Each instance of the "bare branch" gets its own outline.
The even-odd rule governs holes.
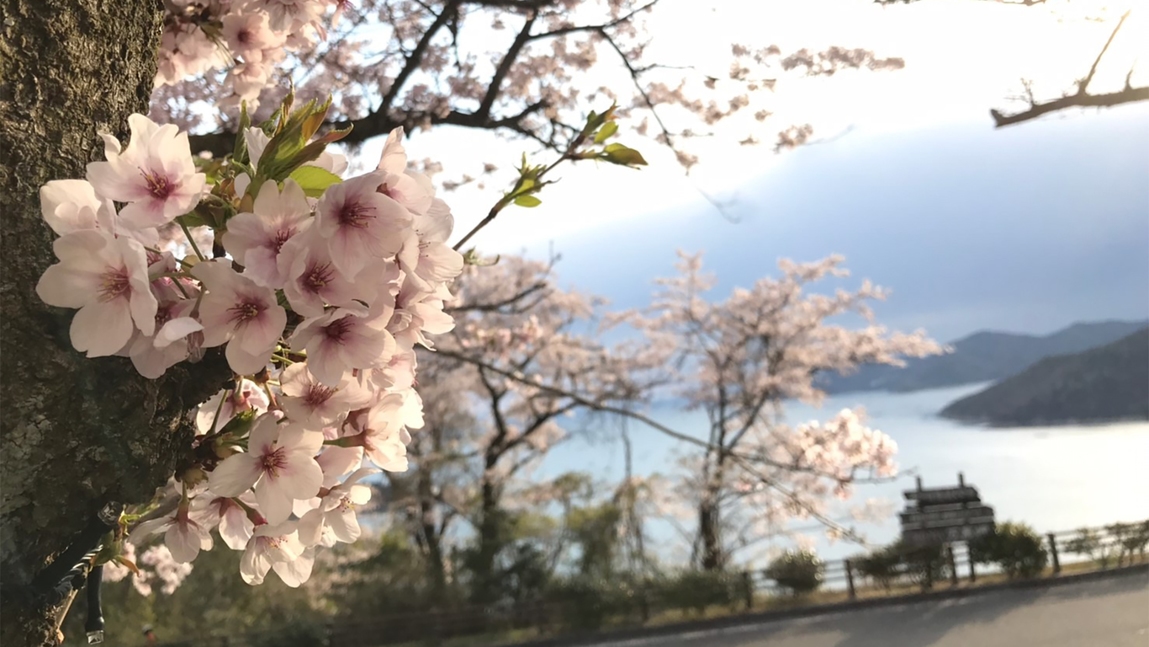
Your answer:
[[[1119,31],[1130,14],[1132,10],[1128,10],[1123,14],[1100,52],[1094,61],[1086,77],[1078,82],[1078,94],[1084,94],[1095,73],[1100,62]]]
[[[990,113],[995,123],[995,127],[1003,127],[1031,120],[1049,113],[1075,107],[1110,107],[1129,103],[1149,100],[1149,87],[1128,87],[1120,91],[1096,95],[1088,94],[1077,94],[1068,96],[1055,100],[1036,104],[1023,112],[1007,115],[995,109],[991,109]]]
[[[488,86],[487,91],[476,114],[480,118],[484,119],[489,117],[491,110],[498,95],[503,81],[524,47],[531,38],[531,31],[538,14],[533,12],[526,19],[522,28],[501,60]]]

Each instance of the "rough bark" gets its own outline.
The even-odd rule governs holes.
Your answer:
[[[719,450],[712,454],[708,454],[708,460],[714,460],[713,466],[706,470],[705,484],[699,503],[699,535],[701,542],[700,566],[707,571],[721,571],[727,566],[727,556],[722,535],[722,505],[721,501],[726,464],[727,452]],[[725,442],[725,433],[718,436],[719,443]]]
[[[700,563],[703,570],[712,571],[718,571],[723,569],[725,565],[725,557],[721,537],[721,529],[720,508],[717,502],[717,493],[708,493],[701,502],[699,506],[699,530],[702,546],[702,552]]]
[[[495,600],[498,588],[496,568],[496,558],[504,543],[505,539],[503,531],[505,524],[502,511],[499,504],[501,497],[500,489],[490,480],[484,477],[481,487],[478,536],[476,560],[472,565],[476,581],[472,596],[478,604],[489,603]],[[488,457],[486,474],[493,468],[495,461]]]
[[[126,358],[87,359],[72,349],[68,333],[72,312],[44,306],[33,291],[42,271],[55,260],[50,248],[54,236],[39,215],[38,188],[48,180],[84,177],[86,163],[103,154],[97,128],[124,135],[129,113],[146,112],[154,74],[162,6],[155,0],[0,0],[0,182],[3,188],[0,318],[0,454],[2,458],[0,488],[0,643],[6,646],[55,644],[59,608],[48,608],[30,584],[38,573],[68,546],[107,502],[145,502],[170,475],[193,435],[186,412],[222,384],[229,375],[217,352],[199,364],[175,369],[156,382],[138,376]]]
[[[431,470],[420,467],[417,473],[421,535],[425,545],[425,555],[428,571],[428,575],[435,593],[436,599],[440,599],[446,588],[446,567],[442,547],[441,529],[436,522],[434,512],[436,502],[434,496]]]

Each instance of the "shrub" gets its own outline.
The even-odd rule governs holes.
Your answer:
[[[901,574],[902,555],[898,553],[896,545],[890,545],[876,550],[862,557],[851,560],[851,564],[859,575],[869,578],[873,583],[888,591],[892,584]]]
[[[902,565],[902,572],[911,582],[927,587],[946,578],[948,574],[948,564],[942,544],[910,546],[899,540],[888,549],[900,557]]]
[[[683,610],[692,609],[700,615],[708,606],[720,605],[732,606],[740,600],[739,591],[742,586],[741,579],[737,574],[718,571],[687,570],[659,581],[660,597],[666,605]]]
[[[1119,550],[1117,565],[1121,566],[1127,557],[1132,564],[1134,554],[1139,553],[1143,558],[1149,539],[1149,521],[1139,523],[1119,523],[1110,525],[1106,529],[1114,539]]]
[[[546,607],[559,609],[558,621],[567,630],[594,630],[602,628],[614,618],[628,618],[636,613],[640,605],[640,592],[627,578],[605,579],[581,574],[551,581],[545,593]]]
[[[823,583],[824,563],[811,551],[788,551],[778,558],[771,562],[766,571],[766,576],[773,580],[780,586],[791,591],[795,595],[802,595],[814,591]]]
[[[969,545],[971,559],[978,563],[997,563],[1009,578],[1028,578],[1038,576],[1047,565],[1048,556],[1042,537],[1027,525],[1020,523],[1006,522],[997,525],[994,533],[972,540]]]
[[[1102,539],[1099,534],[1088,528],[1080,528],[1072,539],[1065,544],[1064,552],[1085,555],[1092,561],[1100,562],[1102,568],[1107,568],[1109,559],[1108,552],[1104,548]]]

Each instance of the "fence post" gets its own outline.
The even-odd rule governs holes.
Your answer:
[[[639,597],[640,613],[642,624],[644,624],[649,621],[650,614],[648,596],[648,589],[645,576],[640,581]]]
[[[745,606],[746,610],[750,610],[753,608],[754,588],[753,578],[750,571],[743,571],[742,574],[744,594],[745,596]]]
[[[1048,533],[1047,537],[1049,542],[1052,562],[1053,574],[1056,575],[1060,574],[1061,569],[1056,539],[1056,535],[1053,533]]]
[[[967,557],[969,564],[969,581],[972,583],[976,582],[976,575],[975,562],[973,558],[972,552],[969,547],[969,543],[967,541],[966,546]]]
[[[959,577],[957,573],[957,567],[953,548],[951,544],[946,544],[946,555],[948,562],[950,573],[951,586],[956,587],[959,583]]]
[[[856,593],[851,560],[847,559],[844,562],[846,576],[848,589],[848,598],[852,600],[856,599]]]

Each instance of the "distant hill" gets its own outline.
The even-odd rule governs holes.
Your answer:
[[[1078,422],[1099,422],[1134,419],[1149,420],[1149,328],[1145,328],[1116,342],[1076,354],[1045,358],[1021,373],[977,393],[951,403],[939,414],[944,417],[972,422],[982,422],[1000,426],[1054,424]]]
[[[909,360],[904,368],[876,365],[863,366],[857,373],[844,376],[834,374],[818,376],[823,389],[832,394],[860,391],[876,391],[905,392],[1002,379],[1019,373],[1042,358],[1079,352],[1114,342],[1148,325],[1147,321],[1134,322],[1104,321],[1089,323],[1078,323],[1046,336],[987,331],[978,332],[951,343],[954,352],[944,355]]]

